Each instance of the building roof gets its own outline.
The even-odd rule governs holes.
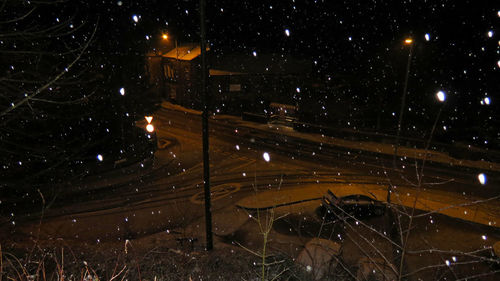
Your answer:
[[[209,75],[212,76],[221,76],[238,75],[243,75],[248,73],[246,73],[230,71],[223,70],[210,68],[209,71]]]
[[[162,55],[163,57],[181,60],[186,61],[190,61],[196,58],[201,55],[201,48],[199,44],[193,43],[187,43],[189,44],[184,44],[177,47]],[[207,52],[209,50],[208,46],[207,48]]]
[[[312,63],[305,59],[299,59],[288,56],[276,54],[261,54],[257,55],[236,53],[237,54],[210,54],[209,59],[210,76],[261,74],[287,75],[288,74],[306,74],[311,72],[312,68]],[[165,58],[176,59],[183,61],[192,61],[201,55],[201,49],[199,43],[186,43],[174,48],[161,56]],[[210,49],[207,46],[207,51]]]

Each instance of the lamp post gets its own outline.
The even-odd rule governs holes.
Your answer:
[[[406,101],[408,82],[410,70],[412,56],[414,45],[415,44],[412,38],[409,37],[404,40],[404,45],[409,46],[409,50],[405,76],[403,92],[402,93],[401,101],[401,105],[397,129],[396,141],[395,146],[393,158],[393,165],[395,169],[396,167],[396,160],[399,144],[399,140],[400,136],[403,117]]]
[[[397,129],[396,141],[394,150],[393,159],[393,168],[396,169],[396,160],[398,151],[400,134],[401,132],[401,128],[403,117],[405,107],[408,83],[408,81],[410,70],[412,55],[414,44],[414,42],[412,38],[409,37],[404,40],[404,45],[409,46],[409,50],[405,77],[403,90],[401,100],[401,105]],[[389,184],[387,190],[387,203],[390,204],[391,202],[392,185]]]
[[[174,40],[174,44],[176,51],[176,60],[178,60],[179,54],[178,48],[178,44],[177,39]],[[162,40],[167,41],[169,40],[169,37],[167,33],[163,33],[162,36]]]

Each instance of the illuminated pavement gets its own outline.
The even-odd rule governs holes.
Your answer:
[[[462,193],[436,189],[417,188],[408,184],[393,187],[391,199],[393,204],[426,211],[425,214],[440,213],[448,216],[489,226],[497,226],[500,222],[500,195],[483,197]],[[248,210],[263,209],[315,200],[319,200],[329,188],[338,195],[354,193],[373,195],[382,202],[386,202],[387,196],[387,184],[370,184],[370,179],[360,180],[362,183],[351,182],[347,183],[341,181],[327,184],[318,183],[310,184],[302,184],[298,187],[269,191],[261,191],[237,202],[237,206]],[[238,117],[223,115],[212,116],[212,120],[222,121],[232,125],[242,131],[249,128],[276,134],[281,137],[288,136],[286,141],[292,144],[300,143],[302,141],[320,143],[324,146],[334,146],[349,149],[392,156],[394,152],[394,146],[390,144],[361,141],[355,141],[297,132],[284,126],[274,126],[243,121]],[[430,162],[446,164],[452,167],[466,167],[493,173],[500,171],[500,164],[495,162],[456,159],[445,153],[431,150],[426,152],[422,149],[399,147],[397,156],[405,158],[423,160]],[[194,115],[200,115],[200,111],[188,110],[179,106],[164,102],[162,106],[167,109],[183,112]],[[478,182],[476,188],[482,188]]]

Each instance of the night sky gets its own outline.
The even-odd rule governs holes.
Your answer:
[[[383,93],[385,102],[394,102],[392,108],[384,113],[397,115],[396,109],[402,91],[409,50],[403,43],[404,38],[411,36],[414,41],[408,84],[408,118],[415,120],[423,119],[431,124],[440,106],[436,99],[436,92],[443,91],[446,95],[446,102],[439,127],[443,130],[455,129],[455,134],[466,129],[475,131],[470,133],[475,143],[486,145],[494,139],[498,140],[497,101],[500,88],[498,81],[500,69],[500,42],[497,29],[500,19],[500,7],[493,1],[261,1],[227,1],[207,1],[208,39],[214,54],[219,55],[236,52],[250,55],[270,52],[309,59],[320,77],[350,76],[350,84],[362,85],[366,91],[346,90],[353,99],[369,105],[375,102],[373,95]],[[198,1],[151,1],[149,5],[129,6],[130,13],[140,13],[145,22],[170,33],[181,41],[193,41],[198,39]],[[486,132],[489,137],[480,140],[479,131]],[[159,33],[151,31],[152,38]]]
[[[208,39],[211,49],[210,55],[222,56],[235,53],[251,56],[267,53],[289,55],[310,61],[317,79],[336,79],[340,77],[349,82],[340,92],[339,104],[361,104],[352,106],[361,117],[364,113],[363,109],[382,101],[385,117],[396,121],[410,47],[403,45],[404,38],[410,36],[414,39],[408,83],[407,129],[419,120],[428,128],[442,106],[443,113],[439,124],[440,132],[454,130],[456,135],[466,128],[475,131],[467,138],[477,144],[489,145],[492,140],[498,141],[498,101],[500,62],[500,40],[498,26],[500,19],[500,7],[493,1],[302,1],[295,0],[279,1],[244,1],[219,0],[207,2]],[[82,32],[77,32],[75,38],[67,40],[67,44],[84,41],[97,23],[96,39],[89,49],[89,56],[78,63],[102,71],[107,83],[126,88],[139,84],[142,75],[123,70],[125,64],[134,64],[135,60],[159,44],[162,32],[166,32],[180,43],[199,41],[199,24],[198,1],[122,1],[114,0],[74,5],[64,5],[65,9],[52,9],[38,17],[41,22],[52,23],[67,20],[76,26],[83,24]],[[446,105],[439,104],[435,96],[438,91],[446,93]]]

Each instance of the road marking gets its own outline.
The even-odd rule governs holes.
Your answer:
[[[231,183],[227,184],[223,184],[211,187],[211,201],[215,201],[223,198],[228,196],[233,193],[238,192],[241,188],[241,184],[237,183]],[[200,191],[192,196],[189,201],[195,204],[204,204],[204,191]]]

